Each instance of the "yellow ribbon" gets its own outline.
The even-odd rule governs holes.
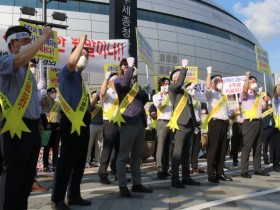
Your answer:
[[[258,118],[258,109],[260,102],[261,102],[260,97],[257,93],[256,96],[253,106],[251,110],[242,110],[242,114],[243,114],[249,119],[250,119],[251,122],[253,118]]]
[[[206,129],[208,125],[208,124],[215,114],[226,104],[228,99],[227,100],[227,96],[223,95],[222,96],[218,102],[213,108],[209,114],[205,119],[203,123],[200,127],[202,128],[200,129]]]
[[[262,114],[262,118],[263,118],[267,116],[272,113],[273,113],[273,108],[271,108],[267,110],[263,113]]]
[[[88,106],[88,99],[87,94],[84,83],[82,80],[82,95],[79,103],[77,107],[76,111],[73,110],[63,97],[59,89],[59,96],[61,104],[61,107],[63,111],[72,124],[71,133],[72,134],[75,130],[80,136],[80,127],[82,126],[86,127],[86,126],[83,121],[84,116]]]
[[[169,122],[166,126],[170,128],[174,133],[175,131],[175,129],[180,130],[178,126],[177,121],[186,105],[187,105],[187,102],[188,98],[186,92],[184,92],[184,94],[177,105],[175,109]]]
[[[274,116],[275,124],[275,128],[277,128],[280,132],[280,116],[276,115],[276,113],[274,113],[273,118]]]
[[[151,119],[152,123],[151,128],[156,129],[157,125],[157,120]]]
[[[103,116],[106,117],[108,117],[110,123],[112,120],[113,120],[115,112],[118,108],[119,103],[118,96],[114,101],[112,105],[109,107],[107,111],[105,111]]]
[[[195,111],[198,105],[198,100],[195,100],[195,102],[193,106],[193,107]]]
[[[1,92],[0,93],[0,100],[3,112],[3,114],[6,120],[5,124],[2,130],[1,129],[1,134],[7,131],[9,131],[12,138],[16,135],[20,138],[23,131],[27,132],[31,132],[24,122],[23,122],[22,118],[27,108],[31,98],[32,92],[32,75],[30,69],[28,68],[23,85],[23,86],[13,106],[12,105],[7,97]]]
[[[124,98],[120,104],[118,108],[118,109],[117,113],[113,119],[113,122],[116,123],[121,127],[121,123],[125,123],[125,121],[122,116],[122,115],[126,109],[133,100],[137,94],[139,90],[139,86],[138,83],[134,83],[133,87],[131,89],[128,93]]]
[[[48,118],[48,122],[52,122],[51,121],[56,113],[57,113],[59,107],[59,103],[60,102],[56,101],[53,106],[51,110],[50,111],[50,116]]]
[[[94,118],[101,108],[101,104],[98,104],[95,108],[91,113],[91,119]]]
[[[157,120],[159,117],[164,111],[168,105],[169,105],[170,101],[169,95],[168,94],[166,98],[160,107],[158,108],[157,113]]]

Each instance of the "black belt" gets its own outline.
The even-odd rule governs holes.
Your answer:
[[[217,121],[228,122],[228,120],[224,120],[216,118],[212,118],[212,120]]]
[[[169,121],[171,120],[162,119],[158,119],[158,121],[170,122]]]
[[[263,120],[260,118],[256,118],[252,119],[252,121],[259,121]],[[250,119],[246,119],[243,121],[251,121]]]
[[[39,124],[40,120],[40,118],[36,119],[22,118],[23,121],[28,124]]]

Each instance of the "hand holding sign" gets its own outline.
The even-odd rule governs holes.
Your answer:
[[[42,36],[44,36],[48,39],[50,39],[53,35],[54,34],[52,28],[48,26],[46,26],[43,28],[43,32]]]
[[[187,59],[183,59],[182,62],[182,68],[186,68],[188,64],[188,60]]]

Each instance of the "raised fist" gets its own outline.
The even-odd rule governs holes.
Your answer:
[[[207,72],[208,74],[212,74],[212,66],[208,66],[207,68]]]
[[[251,76],[250,71],[247,71],[246,73],[246,77],[249,78]]]
[[[133,67],[134,66],[135,58],[131,57],[129,57],[128,56],[127,61],[129,67]]]
[[[185,68],[186,68],[188,64],[188,60],[187,59],[183,59],[182,62],[182,67]]]
[[[111,72],[106,72],[105,77],[107,79],[109,79],[111,75]]]

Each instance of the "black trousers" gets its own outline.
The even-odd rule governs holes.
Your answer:
[[[271,147],[272,151],[271,151],[273,154],[273,166],[275,167],[279,167],[280,165],[280,131],[277,129],[275,129],[274,135],[272,139],[273,144],[272,145],[272,149]]]
[[[238,162],[238,152],[241,150],[243,142],[242,137],[242,123],[234,122],[232,126],[232,130],[231,147],[231,154],[233,158],[233,162]]]
[[[217,175],[222,175],[224,172],[223,167],[224,169],[224,166],[225,158],[228,146],[227,134],[228,126],[228,121],[211,119],[208,125],[208,143],[207,164],[207,172],[209,177],[213,177]]]
[[[188,179],[190,176],[189,166],[190,152],[190,144],[192,137],[193,139],[194,131],[191,120],[186,124],[188,125],[182,125],[178,124],[180,130],[176,130],[174,137],[174,146],[171,163],[172,179],[171,177],[172,182],[178,182],[179,180],[179,169],[180,163],[182,166],[182,179]]]
[[[103,140],[103,148],[101,154],[100,161],[99,174],[100,178],[104,178],[107,177],[107,169],[112,155],[112,151],[114,148],[114,153],[112,158],[111,161],[111,168],[115,173],[116,169],[116,161],[119,149],[120,141],[120,134],[119,127],[116,123],[110,122],[107,120],[104,121]]]
[[[71,130],[72,124],[64,114],[62,114],[61,119],[61,141],[60,156],[57,161],[56,168],[54,176],[52,196],[51,200],[57,203],[65,200],[66,191],[68,186],[67,197],[71,199],[76,199],[81,197],[80,190],[80,184],[83,176],[86,160],[88,146],[89,140],[89,133],[90,129],[89,126],[91,117],[88,111],[85,115],[83,120],[86,126],[86,127],[82,126],[81,129],[80,136],[76,131],[71,134]]]
[[[12,139],[9,132],[5,132],[2,136],[1,142],[1,146],[3,154],[3,172],[0,181],[0,209],[9,210],[26,210],[28,206],[28,198],[30,194],[34,180],[36,171],[36,167],[40,149],[41,143],[41,137],[38,128],[38,124],[39,120],[22,119],[31,132],[22,132],[20,140],[16,135]],[[4,121],[2,125],[6,122]]]
[[[275,128],[271,127],[270,127],[263,129],[264,136],[263,141],[263,160],[264,162],[269,161],[272,163],[273,163],[274,151],[275,142],[273,140],[274,135],[275,131]],[[270,150],[270,156],[268,159],[268,146]]]
[[[52,148],[52,160],[53,168],[54,166],[55,168],[58,157],[59,149],[60,136],[58,128],[60,127],[60,123],[50,123],[51,129],[52,130],[51,133],[49,143],[45,148],[44,146],[43,159],[43,163],[44,167],[48,167],[49,165],[49,156],[50,148]]]
[[[200,131],[196,134],[194,134],[194,136],[192,144],[191,155],[191,164],[192,168],[197,169],[198,167],[198,156],[201,146],[201,131]]]

